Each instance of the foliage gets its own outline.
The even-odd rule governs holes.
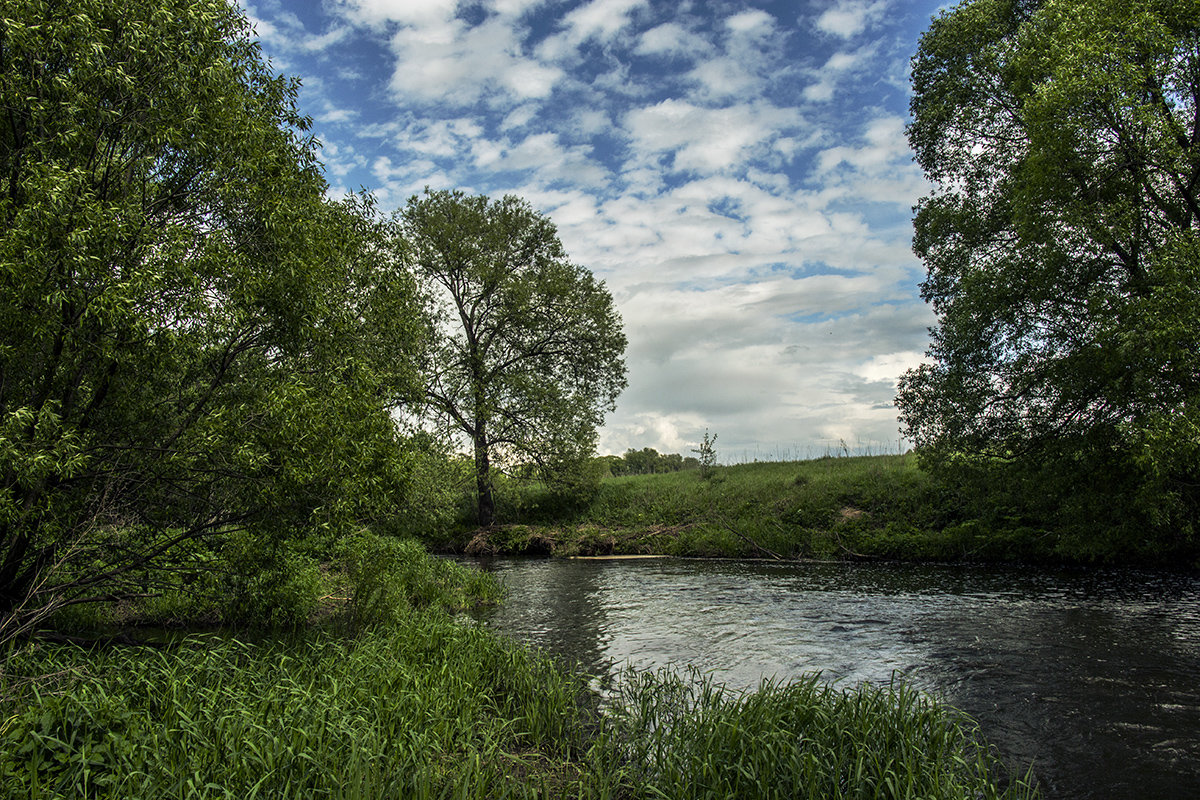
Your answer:
[[[389,409],[419,398],[415,364],[421,340],[412,279],[394,261],[369,197],[327,203],[306,121],[295,109],[296,83],[273,75],[262,59],[247,20],[224,0],[21,0],[0,2],[0,102],[7,121],[0,131],[0,613],[121,593],[152,592],[187,555],[186,540],[241,531],[278,550],[272,542],[319,528],[332,534],[384,516],[405,488],[407,468]]]
[[[1019,782],[1002,791],[996,761],[974,740],[971,722],[906,687],[837,689],[808,678],[791,685],[767,684],[745,695],[724,692],[707,680],[628,672],[602,716],[583,676],[567,672],[547,658],[440,613],[411,613],[389,630],[348,640],[314,633],[287,641],[251,641],[192,635],[166,650],[115,648],[94,652],[75,647],[27,645],[10,658],[0,679],[0,781],[12,796],[50,798],[400,797],[423,798],[612,798],[774,797],[989,798],[1031,796]]]
[[[898,398],[906,435],[918,444],[927,465],[948,473],[979,457],[991,475],[1034,484],[1033,476],[1058,476],[1023,499],[1031,512],[1053,506],[1046,523],[1098,530],[1128,529],[1132,546],[1151,532],[1165,553],[1187,546],[1200,514],[1200,480],[1196,409],[1200,401],[1200,143],[1200,4],[1162,0],[1128,3],[1105,0],[969,0],[935,18],[914,59],[911,140],[918,161],[936,188],[917,208],[914,248],[929,270],[921,291],[939,316],[928,363],[903,377]],[[1081,503],[1076,491],[1101,474],[1110,493],[1106,502]]]
[[[628,449],[623,456],[603,456],[609,474],[613,476],[654,474],[665,473],[700,468],[700,462],[692,456],[685,457],[678,453],[660,454],[653,448],[646,447],[640,450]]]
[[[210,572],[207,586],[196,587],[197,599],[203,604],[204,599],[211,599],[224,622],[243,628],[255,627],[273,629],[296,628],[305,625],[318,603],[320,584],[318,566],[315,560],[298,551],[290,542],[273,539],[261,539],[246,531],[239,531],[220,538],[218,555]]]
[[[495,515],[491,470],[493,461],[509,465],[535,463],[549,482],[592,456],[597,427],[626,383],[622,356],[626,341],[608,291],[588,271],[569,262],[551,221],[511,195],[496,201],[457,192],[428,192],[422,197],[413,197],[398,218],[407,256],[433,296],[435,340],[426,398],[448,428],[469,437],[474,451],[479,524],[490,525]]]
[[[362,532],[338,543],[338,560],[349,596],[342,622],[350,631],[357,632],[369,627],[394,625],[404,620],[411,611],[438,608],[457,611],[478,603],[497,600],[500,592],[499,585],[489,575],[428,554],[423,545],[414,540],[399,540]]]
[[[701,477],[705,479],[710,479],[713,475],[717,464],[715,446],[717,435],[713,434],[711,438],[706,428],[703,439],[698,448],[694,449],[693,452],[697,453]]]
[[[823,684],[814,675],[789,684],[764,681],[757,691],[742,695],[728,692],[707,677],[694,672],[689,680],[670,672],[629,672],[617,705],[619,736],[641,778],[670,798],[852,798],[992,798],[1037,796],[1030,780],[1017,780],[1002,790],[1005,770],[978,739],[972,722],[904,685],[878,687],[867,684],[845,689]]]
[[[461,521],[471,515],[468,506],[473,506],[468,497],[474,484],[473,465],[469,459],[450,452],[446,441],[427,432],[415,432],[402,438],[399,447],[403,454],[405,469],[402,489],[397,494],[404,500],[375,520],[370,530],[400,538],[436,538],[457,527]]]

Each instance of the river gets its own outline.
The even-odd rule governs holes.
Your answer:
[[[973,716],[1007,763],[1032,767],[1047,798],[1139,800],[1200,797],[1200,577],[1167,573],[944,565],[780,563],[661,559],[627,560],[499,559],[475,563],[499,574],[510,590],[505,603],[480,615],[485,624],[576,663],[597,677],[612,676],[626,664],[647,668],[691,663],[734,688],[752,688],[764,677],[787,679],[818,670],[829,681],[887,683],[896,674]]]

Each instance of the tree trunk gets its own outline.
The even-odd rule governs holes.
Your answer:
[[[482,527],[488,527],[493,524],[495,516],[495,506],[490,471],[490,467],[487,438],[483,426],[479,423],[474,441],[474,447],[477,490],[477,522]]]

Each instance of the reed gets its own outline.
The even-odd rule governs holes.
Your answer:
[[[690,800],[694,798],[859,798],[1034,798],[1037,792],[1029,777],[1009,781],[1003,766],[979,739],[970,719],[902,684],[842,688],[822,683],[816,675],[788,684],[765,681],[755,692],[733,693],[694,671],[684,675],[666,671],[629,673],[621,689],[615,724],[639,782],[650,790],[651,796]]]
[[[251,642],[209,635],[189,637],[170,650],[114,649],[91,651],[72,646],[28,645],[9,656],[0,688],[5,700],[0,755],[0,781],[6,797],[80,798],[328,797],[332,798],[545,796],[540,786],[561,782],[564,766],[585,752],[589,696],[583,680],[559,669],[550,661],[439,613],[414,613],[390,630],[352,640],[314,633],[297,639]],[[534,774],[535,781],[512,781],[513,774]]]
[[[767,683],[754,693],[734,694],[698,676],[629,672],[602,711],[583,678],[528,650],[440,613],[410,613],[394,627],[351,640],[319,632],[284,641],[191,636],[170,650],[112,649],[93,652],[72,646],[27,645],[10,655],[0,682],[4,722],[0,732],[0,780],[5,796],[25,798],[612,798],[1013,798],[1034,796],[1022,781],[1005,785],[998,765],[961,717],[905,686],[839,689],[810,678],[790,685]]]

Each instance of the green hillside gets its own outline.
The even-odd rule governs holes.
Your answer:
[[[720,467],[706,480],[698,470],[606,478],[591,501],[581,507],[563,508],[537,487],[510,485],[504,491],[510,510],[506,523],[487,530],[463,530],[442,545],[451,549],[476,554],[628,555],[651,554],[709,557],[768,558],[895,558],[940,560],[1057,559],[1058,538],[1018,520],[973,518],[958,497],[918,468],[915,457],[909,454],[818,459],[798,462],[754,463]]]

